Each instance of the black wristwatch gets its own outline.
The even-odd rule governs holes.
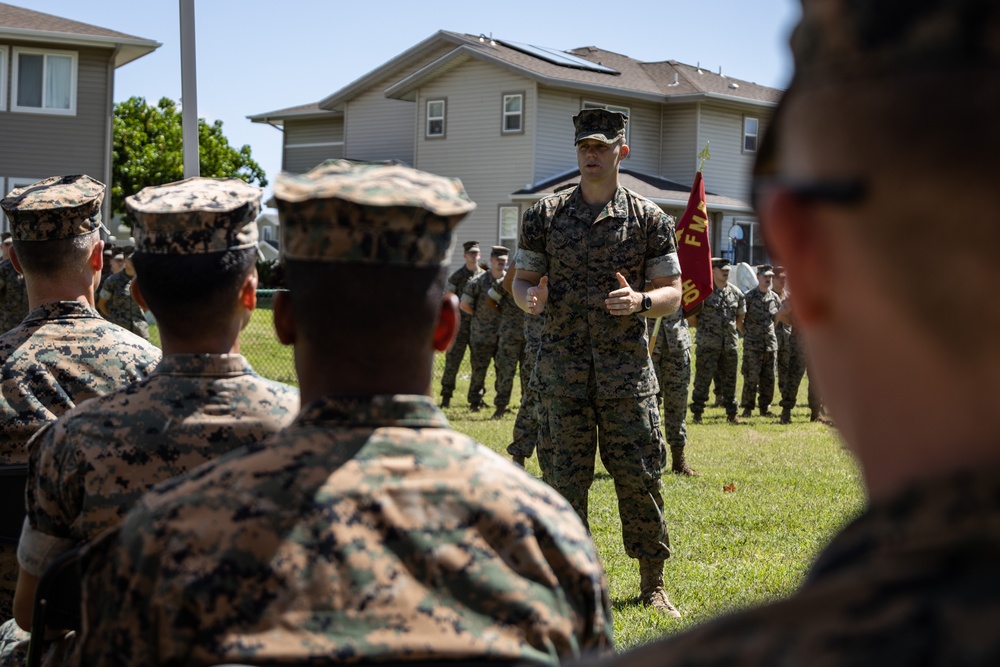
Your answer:
[[[638,312],[638,314],[644,313],[652,308],[652,299],[648,294],[644,294],[643,296],[641,309]]]

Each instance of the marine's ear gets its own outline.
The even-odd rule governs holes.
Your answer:
[[[294,320],[294,310],[292,298],[290,292],[286,290],[281,290],[275,293],[272,305],[272,310],[276,335],[279,341],[284,345],[294,345],[297,338],[297,333]]]
[[[433,344],[435,351],[447,351],[457,335],[459,327],[459,301],[457,296],[451,292],[443,294],[437,322],[434,329]]]

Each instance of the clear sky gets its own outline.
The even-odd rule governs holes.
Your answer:
[[[222,120],[224,132],[234,146],[248,144],[272,183],[281,166],[281,132],[267,125],[250,123],[246,116],[321,100],[440,30],[491,35],[497,38],[566,50],[591,45],[645,61],[675,60],[764,85],[785,88],[790,76],[788,34],[799,13],[799,0],[583,0],[571,3],[530,0],[436,0],[426,3],[399,0],[196,0],[198,114],[211,121]],[[161,42],[158,50],[116,70],[115,102],[137,95],[154,104],[161,96],[180,100],[179,0],[3,0],[9,3]]]

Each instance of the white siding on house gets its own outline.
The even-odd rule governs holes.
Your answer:
[[[394,159],[413,165],[415,161],[414,148],[414,138],[417,131],[415,102],[386,98],[385,89],[453,49],[452,45],[448,44],[441,47],[374,82],[364,91],[349,100],[346,105],[345,158],[377,161]]]
[[[581,101],[579,94],[556,90],[539,86],[538,90],[537,129],[535,136],[535,167],[531,182],[538,182],[552,176],[578,167],[573,143],[574,133],[571,118],[580,111]]]
[[[461,179],[471,199],[476,202],[477,207],[457,228],[457,245],[469,240],[478,240],[488,256],[488,247],[497,243],[499,232],[499,204],[511,204],[510,193],[524,187],[532,172],[534,130],[532,126],[537,99],[532,85],[524,78],[480,61],[472,60],[433,80],[418,92],[416,128],[424,128],[427,99],[447,98],[446,137],[426,139],[421,130],[417,132],[416,167],[429,172]],[[524,91],[525,132],[516,134],[501,133],[503,93]],[[461,253],[456,253],[451,264],[456,267],[462,263]]]
[[[678,106],[666,105],[663,108],[663,138],[661,146],[661,175],[665,178],[684,184],[693,183],[697,162],[696,156],[704,147],[704,142],[698,147],[697,112],[697,105]]]
[[[700,114],[700,133],[701,142],[710,141],[711,160],[706,163],[703,172],[707,189],[714,193],[749,201],[751,175],[756,153],[743,151],[743,115],[752,115],[760,119],[761,135],[768,119],[761,112],[748,112],[703,103]]]
[[[304,173],[325,160],[344,157],[343,134],[344,121],[342,117],[316,119],[286,120],[284,126],[282,169],[294,173]]]

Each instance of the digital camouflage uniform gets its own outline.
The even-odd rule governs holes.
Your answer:
[[[463,360],[466,350],[469,346],[472,317],[466,313],[460,312],[460,326],[455,339],[447,351],[444,371],[442,376],[441,399],[450,399],[455,389],[456,377]],[[475,273],[463,265],[449,276],[446,289],[450,292],[456,294],[458,298],[462,298],[466,286],[471,279],[484,272],[477,265]]]
[[[500,410],[506,409],[509,404],[515,378],[520,368],[522,380],[522,399],[523,401],[525,347],[525,313],[515,302],[513,296],[498,286],[491,295],[500,305],[502,313],[499,325],[498,345],[495,359],[496,381],[496,394],[494,405]]]
[[[683,307],[673,314],[662,318],[652,354],[652,358],[660,389],[660,393],[663,403],[663,431],[674,461],[673,469],[678,472],[683,467],[684,449],[686,442],[686,418],[691,376],[691,339],[688,325],[683,315]]]
[[[571,507],[554,490],[488,449],[455,432],[428,396],[396,395],[326,396],[313,399],[284,431],[164,483],[145,496],[120,525],[89,549],[84,565],[84,617],[76,664],[127,665],[214,665],[229,662],[374,662],[504,659],[551,664],[610,649],[612,631],[605,578],[593,544]],[[303,175],[281,174],[275,186],[285,261],[433,268],[446,262],[452,228],[473,208],[459,182],[399,166],[330,161]]]
[[[0,337],[0,461],[0,465],[28,463],[27,441],[41,426],[56,419],[83,401],[113,391],[149,375],[160,359],[160,350],[143,339],[105,320],[91,305],[78,301],[59,301],[42,304],[31,310],[20,325]],[[11,222],[14,241],[41,242],[87,234],[98,228],[104,186],[85,175],[49,178],[13,191],[2,200],[2,208]],[[10,619],[18,569],[15,549],[3,545],[0,549],[0,622]]]
[[[789,415],[791,410],[795,408],[800,385],[807,372],[806,358],[801,337],[796,327],[790,326],[787,345],[788,349],[788,367],[786,383],[782,389],[780,405],[784,413],[787,409]],[[810,378],[808,384],[808,392],[807,397],[808,405],[814,418],[819,415],[822,405],[818,392]]]
[[[26,289],[23,276],[16,271],[10,259],[5,259],[0,264],[0,335],[18,326],[27,314],[29,309]]]
[[[745,294],[746,314],[744,320],[744,331],[742,370],[744,380],[741,404],[745,412],[754,409],[755,399],[762,414],[769,412],[774,393],[777,346],[774,318],[780,307],[780,299],[771,288],[764,292],[757,288],[753,288]]]
[[[525,349],[521,375],[526,381],[522,381],[522,397],[513,428],[512,442],[506,451],[513,456],[528,458],[535,452],[539,431],[538,412],[539,398],[536,391],[531,388],[530,380],[537,359],[545,317],[525,313],[524,326]]]
[[[737,287],[729,283],[722,288],[716,288],[702,303],[703,307],[697,317],[696,338],[696,365],[694,385],[692,393],[691,412],[698,416],[704,411],[712,379],[716,379],[719,396],[728,416],[735,416],[738,410],[735,395],[738,366],[738,355],[739,333],[736,325],[737,315],[746,312],[744,296]]]
[[[789,343],[789,339],[791,332],[791,326],[782,322],[775,321],[775,331],[777,344],[776,365],[776,373],[779,397],[783,398],[786,392],[785,387],[787,383],[791,366],[791,348]],[[783,303],[789,293],[785,292],[779,295],[779,302]]]
[[[108,320],[148,340],[149,336],[148,325],[142,310],[132,297],[131,290],[132,276],[127,275],[126,271],[122,270],[107,277],[101,287],[99,298],[105,299],[108,311]]]
[[[610,648],[612,629],[600,563],[584,527],[565,518],[573,510],[551,489],[492,452],[448,428],[446,420],[427,397],[395,395],[356,399],[325,398],[310,404],[283,434],[164,485],[141,501],[115,536],[99,545],[91,557],[95,567],[85,583],[88,615],[100,619],[83,644],[80,664],[131,665],[189,665],[330,658],[378,660],[488,657],[558,664],[560,656]],[[246,511],[243,504],[253,498],[254,511]],[[155,644],[140,639],[156,636]]]
[[[613,317],[604,306],[608,293],[619,288],[615,273],[620,272],[639,291],[647,281],[679,274],[673,220],[646,198],[621,187],[596,218],[577,188],[546,197],[527,210],[523,218],[517,262],[518,269],[548,276],[548,300],[542,314],[544,323],[541,345],[530,386],[540,396],[540,433],[537,452],[544,479],[567,498],[585,523],[588,515],[588,492],[593,480],[599,428],[601,460],[615,481],[626,553],[631,557],[661,560],[669,556],[668,536],[662,513],[661,477],[666,458],[656,397],[658,385],[647,347],[646,320],[641,315]]]
[[[707,623],[692,630],[600,663],[601,667],[677,667],[805,665],[829,666],[866,665],[899,666],[1000,665],[1000,640],[995,630],[1000,620],[1000,570],[995,566],[1000,558],[1000,470],[995,468],[911,487],[873,505],[835,537],[817,559],[801,588],[787,599]]]
[[[463,303],[470,304],[475,314],[471,317],[470,334],[470,349],[471,375],[467,398],[470,406],[481,407],[484,403],[486,375],[490,364],[496,356],[498,347],[501,313],[496,312],[486,303],[490,290],[499,293],[503,292],[500,281],[494,278],[490,271],[485,271],[468,282],[462,297]],[[498,389],[496,381],[494,389]]]
[[[241,355],[199,354],[166,355],[150,377],[73,409],[57,422],[45,425],[31,441],[27,490],[28,514],[17,552],[21,569],[37,577],[63,552],[93,538],[118,523],[147,489],[235,448],[260,440],[290,423],[299,408],[297,389],[259,377]],[[20,642],[0,641],[0,665],[19,664],[26,653],[28,633],[9,627],[0,629],[0,637],[16,637]],[[15,626],[12,619],[4,625]]]

